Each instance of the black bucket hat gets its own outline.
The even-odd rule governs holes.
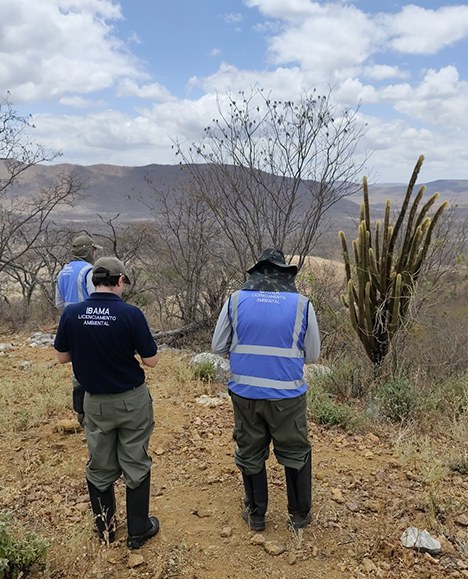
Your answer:
[[[298,270],[297,266],[288,264],[286,263],[284,254],[282,250],[277,248],[268,248],[263,251],[259,257],[257,263],[249,269],[248,268],[247,273],[251,274],[256,271],[263,264],[270,263],[284,271],[285,273],[289,273],[296,276]]]

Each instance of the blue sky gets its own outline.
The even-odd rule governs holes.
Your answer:
[[[203,129],[216,114],[216,96],[258,85],[279,98],[298,99],[302,93],[317,89],[321,94],[333,87],[332,99],[340,109],[360,105],[359,116],[368,129],[360,144],[360,154],[371,153],[366,170],[377,181],[407,181],[416,160],[421,152],[426,158],[421,177],[424,181],[446,178],[468,179],[468,4],[430,0],[412,2],[364,0],[358,1],[314,2],[307,0],[60,0],[1,0],[0,43],[0,96],[9,91],[12,104],[23,114],[32,114],[35,124],[34,139],[63,152],[61,161],[84,164],[107,163],[132,166],[153,163],[177,163],[171,146],[174,140],[190,142],[201,135]]]

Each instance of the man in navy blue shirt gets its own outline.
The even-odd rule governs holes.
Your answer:
[[[100,539],[110,543],[115,539],[115,506],[114,483],[122,474],[126,484],[127,526],[128,530],[127,544],[129,548],[139,548],[159,531],[159,519],[149,516],[150,478],[151,459],[148,454],[149,439],[154,428],[152,400],[145,382],[145,373],[134,354],[138,354],[144,366],[155,367],[157,360],[157,347],[143,313],[135,306],[125,303],[121,298],[125,285],[130,283],[124,264],[115,257],[104,257],[97,260],[92,271],[92,281],[96,289],[87,300],[66,307],[61,317],[54,345],[59,363],[72,363],[74,374],[85,390],[84,405],[84,424],[89,454],[86,472],[89,493]]]

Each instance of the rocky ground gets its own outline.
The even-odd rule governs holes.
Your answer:
[[[427,439],[404,446],[406,431],[383,427],[356,435],[310,423],[314,466],[314,523],[303,532],[293,533],[286,525],[286,497],[283,472],[272,456],[268,462],[270,502],[266,531],[260,534],[250,532],[240,515],[242,488],[241,478],[233,463],[232,410],[221,385],[207,385],[190,376],[189,354],[165,350],[157,367],[148,372],[148,382],[154,399],[156,426],[150,448],[153,458],[152,513],[160,517],[161,533],[138,551],[130,552],[125,545],[124,485],[117,483],[118,519],[117,542],[109,547],[99,544],[93,531],[84,478],[84,468],[87,455],[83,432],[67,423],[74,416],[69,407],[49,403],[37,418],[20,420],[29,403],[34,405],[36,393],[57,388],[57,396],[68,396],[70,368],[57,366],[51,346],[32,347],[30,340],[19,336],[2,336],[0,342],[12,344],[0,354],[3,405],[9,419],[1,421],[0,454],[0,508],[12,511],[19,522],[52,541],[46,562],[36,567],[30,577],[105,579],[138,577],[243,578],[411,578],[468,577],[468,476],[442,468],[434,457],[445,453],[450,440],[429,440],[434,453],[426,456]],[[409,526],[426,529],[441,542],[441,554],[433,555],[402,547],[400,537]],[[25,384],[31,384],[29,397]]]

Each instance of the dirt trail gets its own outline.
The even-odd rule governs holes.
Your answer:
[[[149,373],[148,382],[154,399],[156,426],[150,448],[154,464],[152,474],[152,512],[161,519],[161,533],[140,550],[130,554],[125,545],[124,485],[117,483],[118,521],[117,542],[110,547],[100,546],[93,532],[84,479],[86,448],[82,431],[69,434],[55,430],[59,418],[74,416],[68,410],[13,436],[2,436],[0,440],[0,507],[13,510],[16,517],[53,541],[47,565],[36,572],[33,577],[104,579],[135,577],[165,578],[176,577],[207,578],[340,578],[369,577],[397,578],[412,577],[468,577],[468,561],[461,548],[464,530],[456,526],[451,515],[444,520],[443,555],[437,559],[405,549],[399,544],[399,537],[407,526],[426,527],[430,519],[428,484],[399,458],[386,436],[369,433],[358,436],[310,424],[314,466],[314,522],[302,533],[292,533],[286,526],[286,496],[283,471],[272,456],[268,462],[270,500],[266,531],[260,535],[250,532],[240,515],[243,483],[233,461],[232,410],[228,399],[213,407],[202,406],[195,401],[203,392],[218,396],[223,388],[214,386],[207,392],[203,383],[180,381],[170,371],[178,355],[166,352],[159,367]],[[10,352],[8,364],[1,360],[7,381],[21,380],[25,372],[57,372],[52,348],[31,350],[26,344]],[[468,478],[450,473],[443,481],[447,500],[466,506]],[[18,363],[26,359],[34,362],[29,370],[18,370]]]

